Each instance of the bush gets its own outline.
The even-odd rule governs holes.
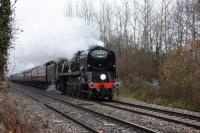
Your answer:
[[[169,101],[182,103],[183,104],[188,107],[188,105],[195,107],[195,110],[200,110],[200,83],[199,85],[200,77],[200,43],[197,43],[197,44],[186,47],[176,49],[169,53],[169,55],[160,68],[160,75],[162,86],[161,94],[162,98],[168,99]]]
[[[140,78],[133,76],[129,76],[129,80],[124,82],[123,81],[122,87],[120,91],[120,95],[128,97],[130,97],[145,101],[146,102],[148,102],[152,100],[156,97],[156,93],[155,89],[150,82],[145,81],[141,78]]]

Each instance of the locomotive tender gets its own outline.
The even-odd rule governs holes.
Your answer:
[[[89,99],[96,97],[100,97],[104,98],[107,97],[111,100],[113,97],[113,90],[120,87],[116,73],[116,61],[114,52],[103,47],[99,46],[94,46],[85,51],[78,51],[72,59],[73,60],[61,59],[48,62],[43,65],[35,67],[31,69],[22,72],[18,74],[10,75],[11,82],[12,81],[29,85],[41,86],[46,88],[53,83],[56,87],[56,89],[60,91],[69,95],[81,97],[86,97]]]

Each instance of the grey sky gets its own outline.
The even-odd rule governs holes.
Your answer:
[[[9,66],[10,72],[15,73],[35,66],[40,65],[45,62],[59,57],[64,57],[71,58],[77,50],[87,49],[89,45],[94,44],[104,45],[99,39],[99,34],[97,30],[95,25],[89,25],[84,21],[77,18],[68,18],[64,16],[65,12],[65,0],[58,0],[60,1],[52,0],[19,0],[16,5],[16,24],[23,32],[19,33],[18,31],[17,39],[14,43],[15,45],[15,49],[12,49],[10,53],[11,54],[9,63],[11,63]]]

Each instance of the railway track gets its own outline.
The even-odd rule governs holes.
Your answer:
[[[172,111],[156,108],[146,106],[142,105],[134,104],[120,101],[112,100],[114,101],[107,103],[109,102],[95,102],[101,105],[106,106],[113,108],[122,110],[130,112],[135,113],[152,117],[160,119],[165,121],[177,123],[175,124],[182,124],[186,126],[194,128],[199,130],[200,128],[200,124],[195,124],[195,123],[200,123],[200,118],[199,116],[182,113],[178,112]],[[135,109],[138,108],[143,110],[147,110],[148,112]],[[156,112],[162,115],[158,115],[154,113],[150,113],[152,112]],[[189,122],[187,120],[191,121],[192,120],[194,122]],[[180,120],[180,118],[182,119],[186,119],[184,120]],[[128,107],[125,107],[126,106]],[[172,118],[173,117],[175,118]]]
[[[85,111],[85,112],[93,114],[93,116],[97,116],[102,118],[106,120],[112,121],[114,123],[118,123],[118,125],[121,125],[127,127],[131,129],[135,129],[131,131],[138,132],[144,132],[153,133],[157,133],[157,131],[152,130],[142,126],[119,119],[112,117],[108,115],[97,112],[71,103],[67,101],[60,98],[49,95],[42,92],[31,91],[31,93],[35,93],[33,94],[36,95],[37,95],[41,97],[47,97],[51,99],[62,103],[66,105],[70,106],[79,110]],[[24,94],[43,104],[50,109],[55,111],[56,112],[69,119],[80,125],[90,131],[95,133],[100,132],[100,131],[86,124],[85,123],[78,120],[68,115],[67,115],[46,102],[42,101],[44,100],[39,99],[35,96],[29,92],[24,90],[15,88],[18,92],[19,91]]]
[[[124,102],[115,100],[114,100],[111,102],[118,103],[124,105],[126,105],[139,108],[142,109],[144,109],[156,112],[161,112],[166,114],[175,115],[186,118],[194,120],[196,120],[200,121],[200,116],[188,114],[178,112],[174,111],[166,110],[153,107],[146,106],[137,104]]]
[[[94,133],[99,133],[99,131],[93,128],[82,122],[75,119],[69,115],[66,114],[53,107],[47,103],[37,98],[26,92],[19,89],[15,89],[17,88],[14,89],[21,93],[29,97],[30,97],[38,102],[43,104],[44,105],[48,108],[52,110],[66,118],[76,123],[89,131],[93,132]]]

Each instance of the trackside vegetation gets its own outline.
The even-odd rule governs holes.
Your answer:
[[[160,65],[159,72],[160,84],[159,88],[155,88],[150,81],[144,81],[144,78],[140,78],[133,76],[129,76],[129,79],[125,80],[125,81],[120,91],[121,97],[125,97],[129,99],[141,100],[148,103],[152,103],[156,104],[185,109],[196,111],[200,111],[200,83],[199,85],[200,77],[200,42],[197,43],[188,47],[181,47],[173,50],[164,56],[165,60]]]
[[[4,79],[5,73],[7,69],[7,65],[8,49],[9,49],[11,45],[12,31],[12,23],[11,25],[12,19],[12,13],[11,4],[10,0],[0,0],[0,81],[2,81]]]

